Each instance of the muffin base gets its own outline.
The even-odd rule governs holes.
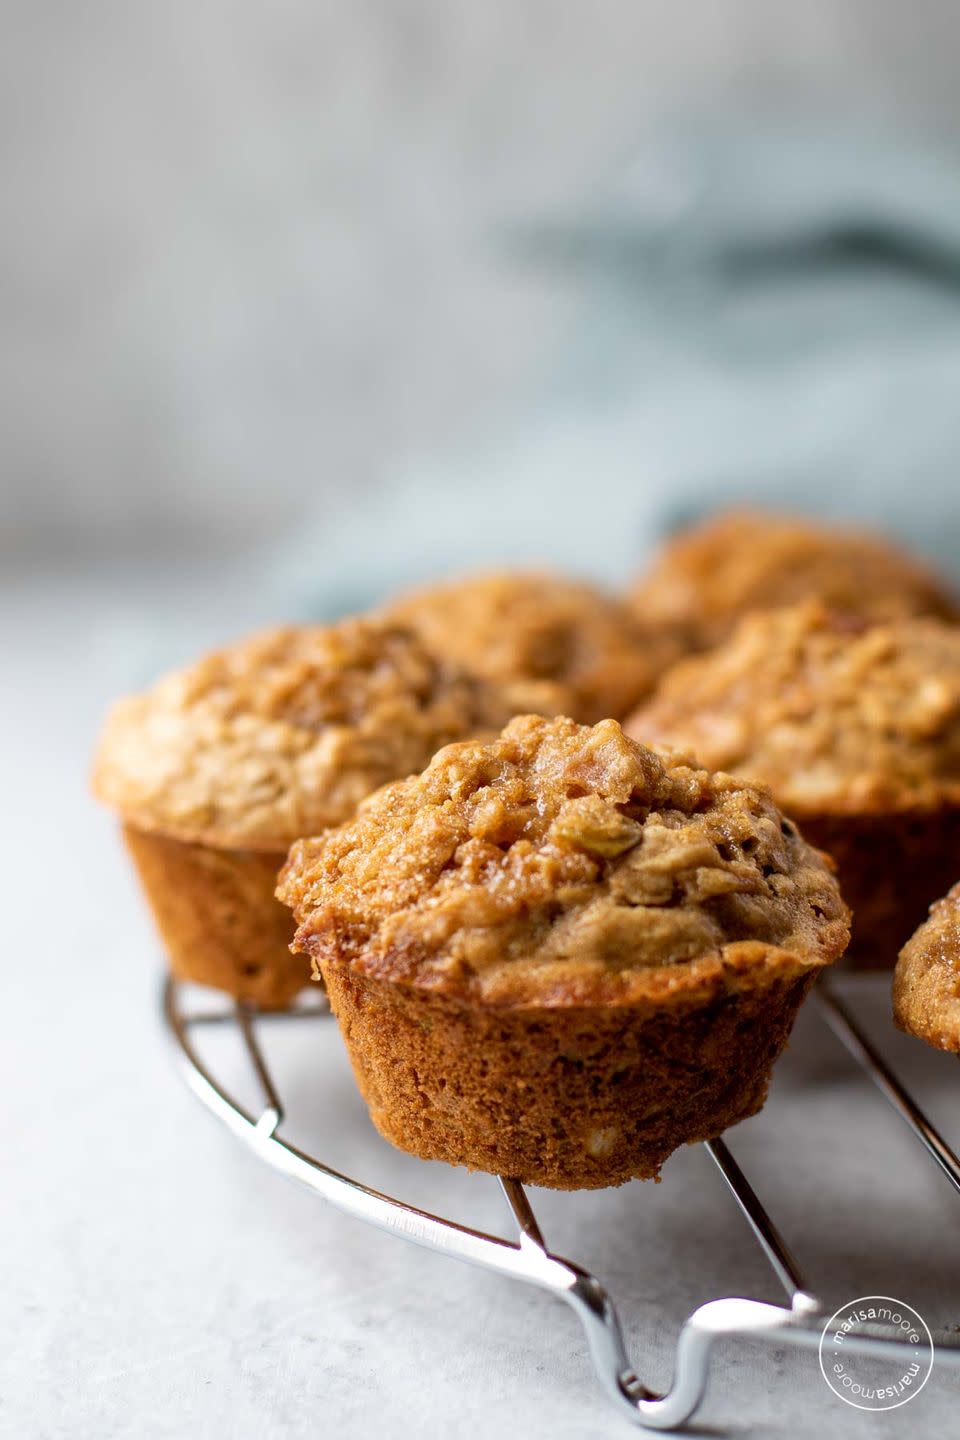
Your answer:
[[[853,912],[852,939],[842,963],[855,969],[893,968],[902,946],[927,916],[929,906],[956,882],[960,849],[960,808],[952,806],[935,811],[918,811],[878,816],[795,816],[805,839],[834,857],[842,894]]]
[[[217,848],[207,845],[188,843],[127,824],[122,831],[166,949],[172,974],[179,979],[210,986],[264,1009],[284,1008],[310,980],[308,961],[289,952],[294,928],[290,912],[275,899],[276,876],[286,856],[282,853]]]
[[[397,1147],[417,1155],[559,1189],[602,1188],[637,1178],[656,1178],[664,1161],[679,1145],[712,1138],[763,1106],[773,1064],[786,1042],[797,1011],[817,971],[763,977],[757,987],[719,993],[705,1004],[677,1004],[653,1014],[630,1007],[509,1009],[466,1005],[432,993],[356,974],[346,966],[321,961],[322,974],[360,1087],[377,1130]]]

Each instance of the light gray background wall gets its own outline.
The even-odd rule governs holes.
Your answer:
[[[658,413],[680,417],[667,431],[630,430],[631,393],[604,413],[603,388],[574,438],[540,440],[557,362],[612,353],[589,322],[592,267],[571,270],[518,254],[515,236],[538,226],[587,222],[623,184],[625,156],[669,137],[658,179],[626,193],[658,208],[684,205],[671,191],[670,142],[682,133],[697,147],[725,130],[738,138],[784,129],[786,162],[764,161],[752,194],[792,163],[790,145],[811,133],[818,148],[803,173],[818,174],[835,138],[864,135],[882,157],[886,137],[917,139],[916,155],[955,136],[956,7],[879,0],[787,6],[756,0],[566,3],[397,0],[393,3],[69,3],[4,1],[0,71],[0,305],[1,539],[5,564],[31,563],[39,553],[72,559],[226,550],[289,534],[309,514],[308,552],[340,514],[351,547],[373,516],[405,515],[414,546],[430,553],[436,489],[484,495],[490,440],[525,460],[488,462],[510,490],[538,496],[571,445],[619,504],[636,487],[668,486],[678,438],[691,429],[683,382],[657,398]],[[682,489],[738,468],[697,454],[678,483]],[[718,438],[741,425],[737,415],[718,420]],[[358,531],[349,527],[360,495],[366,508]],[[843,176],[864,168],[854,146]],[[544,548],[568,560],[560,540],[547,539]],[[437,545],[458,522],[440,520]]]

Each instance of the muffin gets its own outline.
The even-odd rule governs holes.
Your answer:
[[[296,949],[309,953],[326,986],[374,1125],[392,1143],[416,1154],[558,1188],[595,1188],[655,1175],[678,1145],[711,1137],[762,1107],[774,1063],[815,974],[844,951],[849,919],[829,866],[781,817],[768,792],[637,745],[611,719],[589,728],[568,720],[522,716],[490,743],[464,742],[443,749],[422,774],[382,788],[346,825],[294,845],[277,893],[296,913]]]
[[[701,763],[769,786],[784,811],[799,823],[808,841],[832,854],[838,866],[841,889],[854,914],[851,959],[859,965],[893,966],[900,946],[955,877],[960,833],[960,630],[933,619],[906,618],[873,624],[813,603],[746,617],[728,641],[706,654],[681,662],[665,677],[656,695],[630,719],[627,728],[635,738],[692,751]]]
[[[174,975],[221,989],[243,1001],[266,1008],[283,1007],[309,979],[309,967],[288,949],[294,931],[289,913],[275,899],[276,875],[294,838],[343,822],[373,788],[422,767],[442,744],[482,731],[493,732],[517,709],[517,695],[460,672],[432,655],[414,635],[395,626],[354,619],[327,627],[278,628],[223,649],[114,706],[103,730],[94,769],[95,794],[122,817],[124,835],[167,948]]]
[[[475,672],[500,681],[520,680],[564,686],[568,693],[566,712],[586,723],[609,717],[621,719],[651,690],[667,656],[666,637],[651,627],[642,626],[623,604],[591,586],[548,573],[504,572],[469,576],[417,591],[392,602],[385,612],[392,620],[413,628],[432,649]]]
[[[893,1007],[895,1021],[902,1030],[919,1038],[936,1048],[960,1053],[960,884],[956,884],[944,897],[933,904],[928,918],[913,935],[901,951],[894,974]]]
[[[690,652],[707,649],[724,639],[744,613],[754,609],[774,609],[817,597],[828,607],[874,620],[918,615],[956,621],[960,615],[957,599],[928,568],[883,538],[859,531],[831,527],[793,516],[746,511],[723,512],[679,534],[665,546],[649,573],[638,581],[630,595],[634,610],[645,622],[671,633],[679,649]]]

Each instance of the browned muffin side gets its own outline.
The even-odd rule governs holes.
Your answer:
[[[796,516],[745,510],[723,511],[680,533],[663,547],[648,574],[639,578],[630,594],[633,608],[645,621],[671,632],[682,649],[691,652],[707,649],[723,640],[747,611],[790,606],[814,597],[829,608],[875,620],[917,615],[955,622],[960,618],[959,600],[931,569],[888,540],[863,530],[832,526]]]
[[[919,927],[901,951],[894,973],[893,994],[893,1012],[896,1023],[902,1030],[923,1040],[934,1047],[960,1054],[960,884],[956,884],[943,898],[932,905],[928,919]]]
[[[655,1174],[677,1145],[712,1136],[759,1108],[799,1004],[820,967],[842,954],[848,935],[847,913],[827,863],[784,822],[767,792],[638,746],[611,719],[593,727],[526,716],[512,721],[495,742],[450,745],[418,776],[389,785],[365,802],[354,821],[293,847],[277,893],[299,920],[295,945],[311,954],[329,993],[374,1122],[387,1139],[414,1153],[562,1188],[605,1186]]]
[[[292,930],[289,911],[275,900],[276,877],[284,857],[279,852],[217,847],[209,843],[194,844],[124,823],[122,833],[165,946],[171,972],[176,978],[216,988],[261,1009],[283,1008],[303,989],[309,978],[302,960],[289,951]]]
[[[664,665],[678,653],[654,627],[642,625],[623,604],[590,585],[548,573],[504,572],[468,576],[425,588],[392,602],[385,613],[398,622],[412,627],[432,649],[476,673],[500,680],[522,680],[564,686],[569,696],[565,712],[584,722],[623,717],[652,689]],[[556,705],[540,713],[558,713]]]
[[[382,783],[421,768],[439,747],[457,738],[498,728],[516,707],[517,697],[507,688],[465,674],[431,654],[413,634],[393,625],[354,619],[330,626],[277,628],[218,651],[112,708],[94,762],[94,787],[98,797],[122,815],[125,836],[177,975],[226,990],[241,999],[266,1007],[285,1005],[308,979],[308,967],[289,953],[291,917],[274,897],[276,875],[293,840],[351,816],[362,799]]]
[[[802,825],[804,836],[836,858],[842,891],[855,912],[851,957],[859,964],[893,965],[900,945],[954,875],[960,832],[960,629],[932,619],[909,618],[874,624],[811,603],[747,617],[724,645],[675,666],[650,702],[633,714],[626,728],[639,739],[692,751],[703,764],[770,786],[783,809]]]

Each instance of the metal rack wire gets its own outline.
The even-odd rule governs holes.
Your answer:
[[[672,1385],[661,1395],[645,1386],[630,1363],[615,1305],[602,1284],[588,1270],[549,1251],[523,1185],[504,1176],[499,1181],[518,1238],[509,1240],[447,1220],[372,1189],[336,1171],[280,1138],[284,1108],[261,1047],[257,1029],[263,1022],[320,1023],[329,1012],[323,1000],[268,1015],[241,1006],[218,1010],[185,1010],[183,988],[168,979],[162,996],[165,1022],[187,1083],[206,1107],[263,1160],[354,1217],[421,1246],[536,1286],[569,1303],[581,1322],[599,1381],[624,1417],[649,1429],[670,1430],[684,1423],[700,1405],[709,1377],[712,1346],[721,1337],[745,1337],[772,1344],[818,1348],[827,1310],[804,1282],[799,1266],[722,1137],[704,1143],[787,1296],[787,1304],[778,1305],[740,1296],[721,1297],[699,1306],[685,1320],[678,1335]],[[846,1004],[823,981],[813,995],[830,1027],[904,1120],[955,1188],[960,1192],[960,1161],[864,1033]],[[213,1024],[234,1027],[245,1048],[263,1100],[257,1113],[244,1108],[212,1074],[197,1051],[193,1033]],[[846,1339],[847,1351],[870,1356],[903,1356],[909,1343],[890,1327],[871,1325]],[[960,1337],[953,1334],[934,1335],[939,1359],[960,1366]]]

